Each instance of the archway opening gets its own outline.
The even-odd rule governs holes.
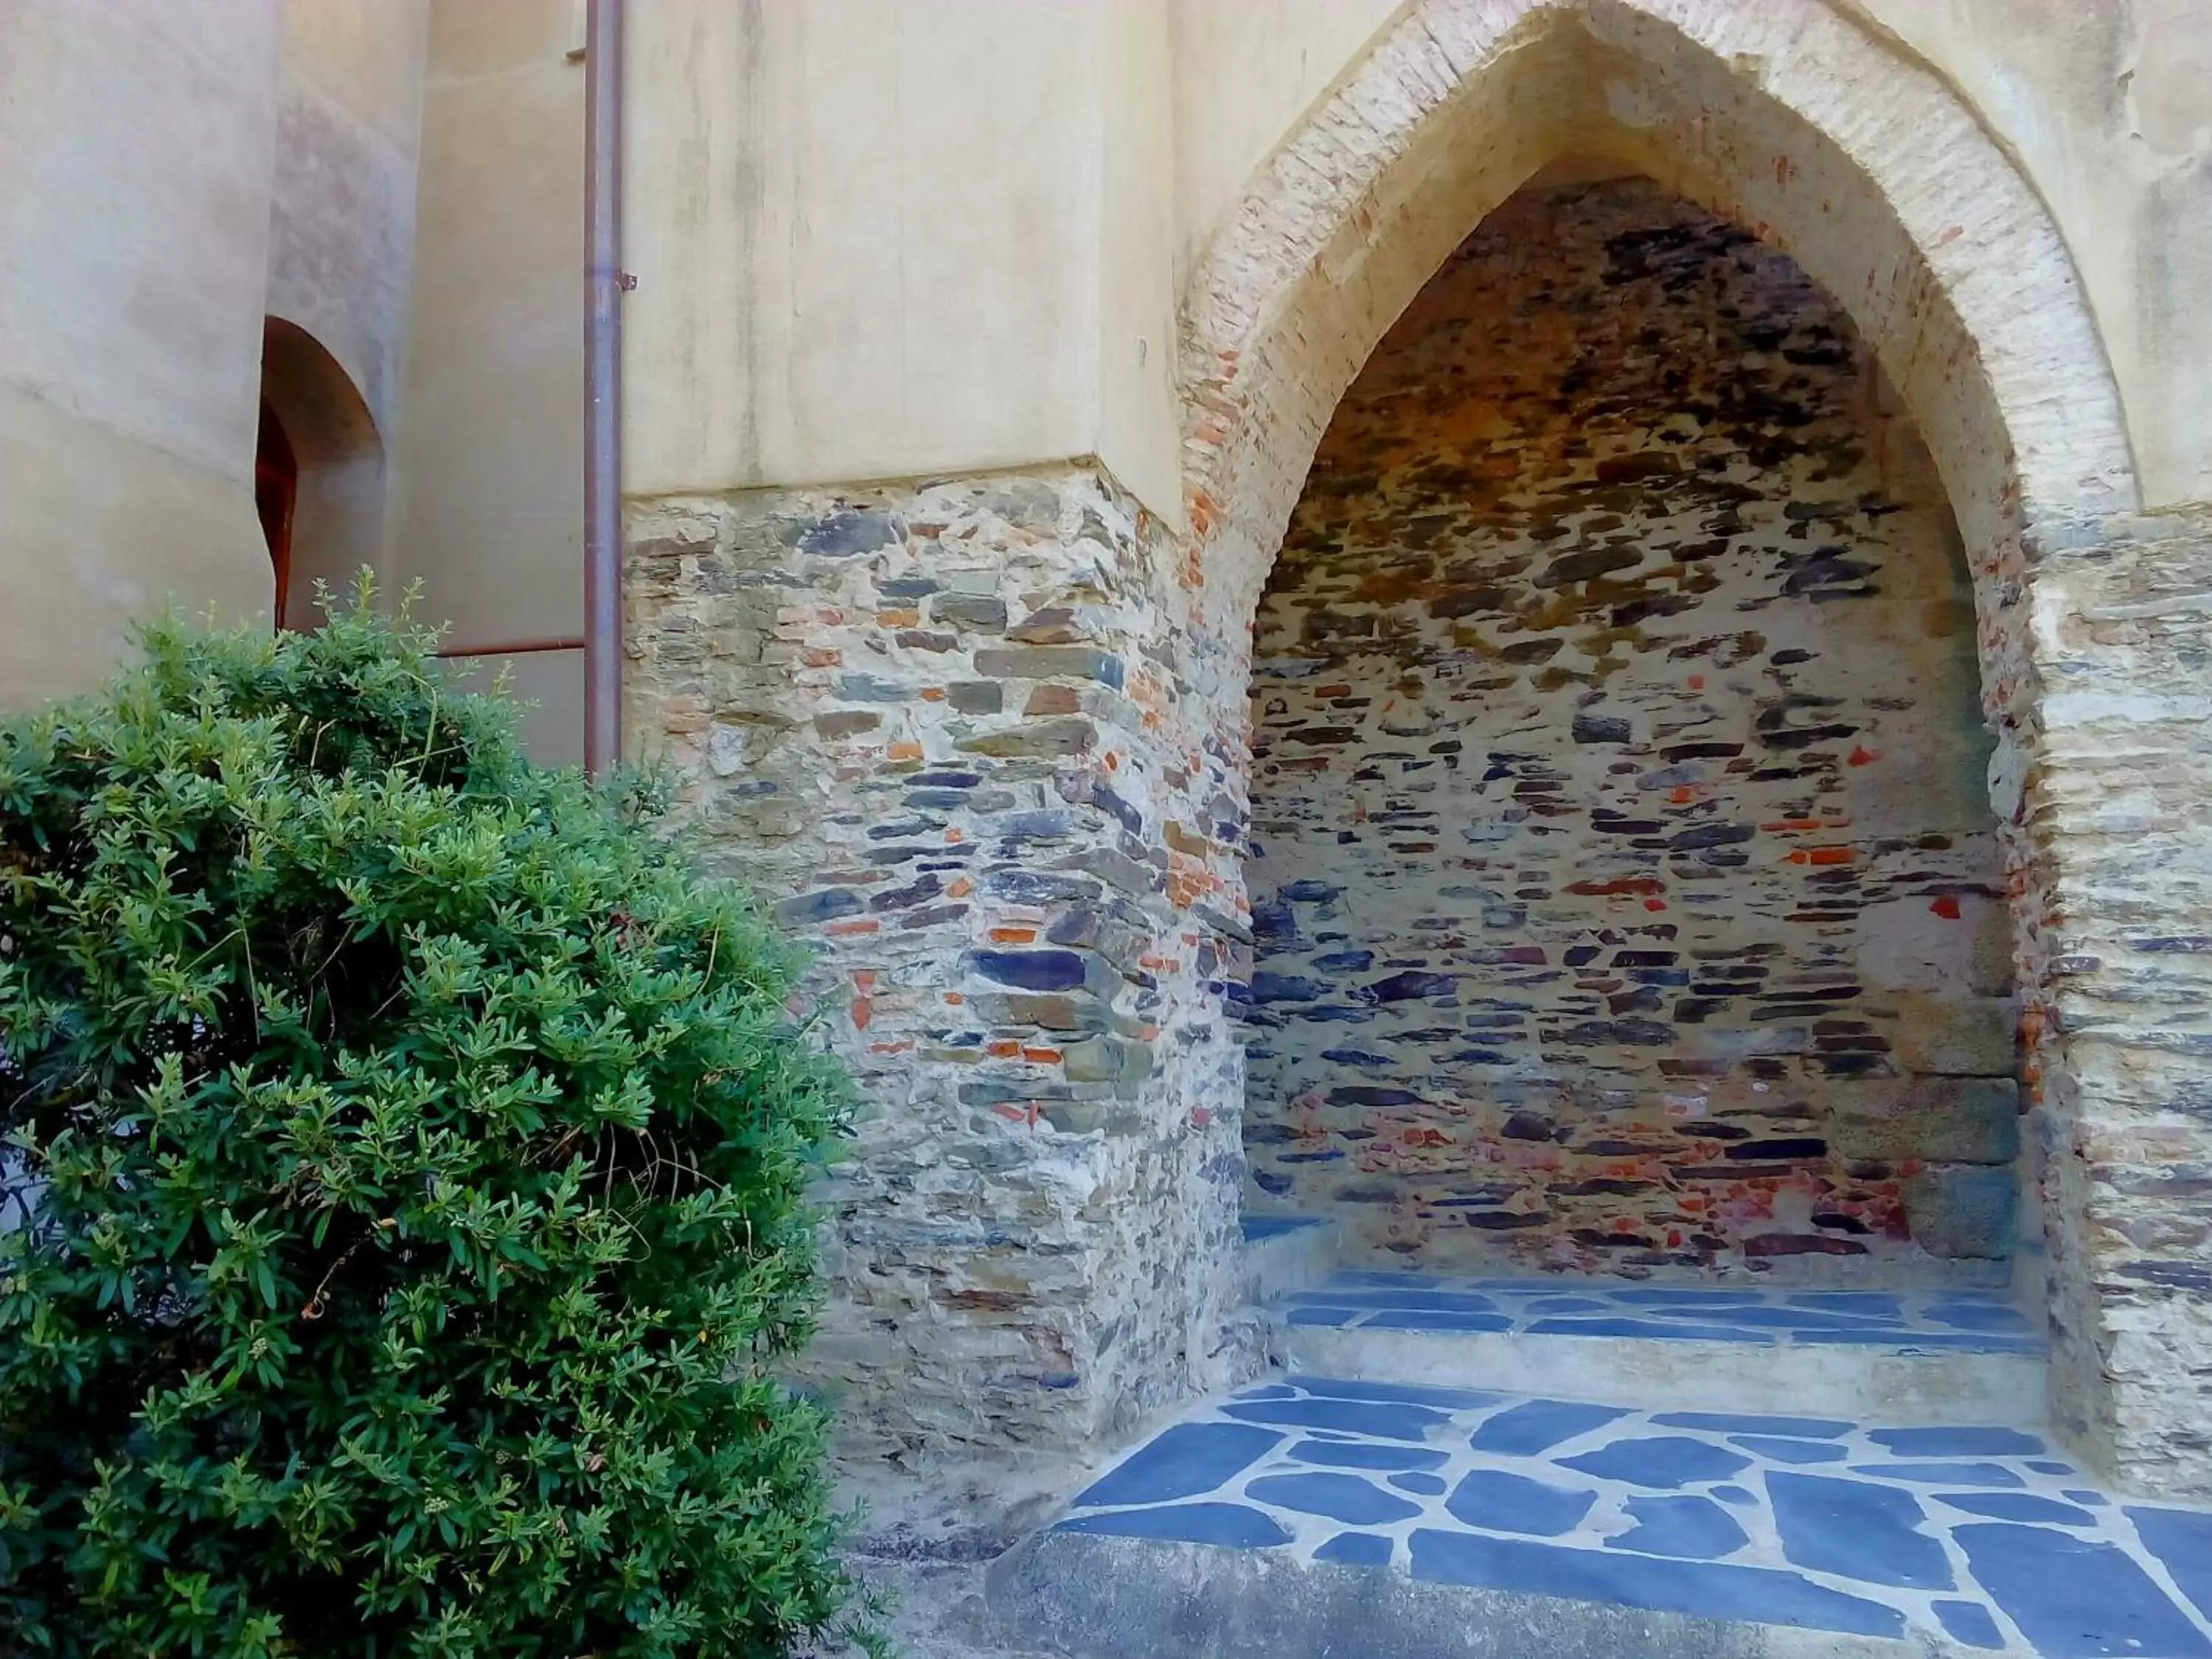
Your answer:
[[[318,583],[342,592],[361,568],[380,562],[385,497],[385,450],[366,401],[339,362],[307,331],[282,318],[264,319],[260,423],[255,467],[256,501],[273,562],[276,622],[279,627],[313,628],[319,623]]]
[[[275,617],[281,626],[288,606],[292,528],[298,494],[299,471],[296,453],[280,421],[264,397],[260,402],[253,481],[257,513],[271,562],[275,583]]]
[[[1428,1267],[2001,1278],[2015,1239],[2019,1108],[2010,938],[1975,653],[1973,598],[1951,508],[1927,449],[1848,317],[1784,254],[1641,177],[1526,188],[1467,238],[1377,347],[1330,421],[1260,605],[1254,646],[1251,898],[1255,931],[1245,1124],[1253,1210],[1332,1215],[1348,1255]]]

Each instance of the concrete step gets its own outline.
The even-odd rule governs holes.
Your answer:
[[[1263,1308],[1283,1297],[1321,1284],[1335,1271],[1338,1261],[1338,1223],[1332,1218],[1302,1215],[1246,1215],[1243,1219],[1243,1256],[1251,1302]]]
[[[1644,1407],[1764,1413],[1784,1401],[1790,1411],[1895,1424],[1974,1422],[2030,1427],[2046,1419],[2045,1345],[2040,1328],[1998,1291],[1974,1289],[1823,1291],[1790,1286],[1725,1288],[1599,1279],[1460,1279],[1408,1273],[1342,1271],[1268,1304],[1270,1358],[1285,1368],[1322,1376],[1553,1395]]]
[[[2212,1659],[2212,1511],[2112,1501],[2041,1436],[2003,1425],[1891,1426],[1784,1407],[1754,1417],[1289,1374],[1202,1406],[1162,1431],[1079,1494],[1058,1519],[994,1564],[986,1580],[991,1607],[1004,1627],[1079,1659],[1663,1659],[1667,1656],[1843,1659],[2000,1654]]]

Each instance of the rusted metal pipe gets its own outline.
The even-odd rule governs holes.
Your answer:
[[[533,637],[441,646],[432,654],[441,659],[538,653],[585,648],[586,642],[581,635]]]
[[[621,755],[621,633],[620,295],[633,283],[620,268],[623,13],[619,0],[587,0],[586,37],[586,218],[588,303],[586,327],[587,416],[585,486],[584,657],[584,757],[587,772],[600,777]]]

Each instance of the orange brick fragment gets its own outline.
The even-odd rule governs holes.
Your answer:
[[[1789,861],[1794,864],[1817,866],[1831,866],[1848,864],[1853,861],[1854,854],[1850,847],[1831,845],[1795,849],[1788,856]]]

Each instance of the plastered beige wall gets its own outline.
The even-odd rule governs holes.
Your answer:
[[[428,31],[427,0],[286,0],[269,259],[268,313],[308,337],[288,351],[264,354],[264,391],[284,423],[301,467],[285,623],[313,627],[321,618],[318,583],[343,594],[364,565],[388,574],[392,446],[398,427],[416,228],[416,191]]]
[[[1097,453],[1149,506],[1174,513],[1173,406],[1158,371],[1173,299],[1266,159],[1404,9],[1393,0],[1069,0],[1045,7],[1010,0],[659,0],[632,10],[631,361],[654,366],[632,385],[630,488],[636,493],[906,476]],[[1970,100],[2049,204],[2074,252],[2121,383],[2148,500],[2154,506],[2212,496],[2212,396],[2196,365],[2212,360],[2212,313],[2200,274],[2212,265],[2212,8],[2179,0],[1830,0],[1833,6],[1932,66]]]
[[[1157,512],[1175,513],[1169,35],[1164,0],[1038,4],[1021,0],[658,0],[631,9],[626,263],[640,280],[629,304],[628,489],[635,494],[896,477],[1101,453]]]
[[[397,426],[415,228],[415,199],[428,30],[427,0],[283,0],[283,47],[270,256],[269,312],[307,330],[346,370],[386,435]]]
[[[1175,65],[1173,118],[1177,202],[1176,246],[1178,289],[1207,240],[1231,213],[1253,172],[1403,7],[1404,0],[1273,0],[1267,5],[1238,4],[1231,0],[1170,0]]]
[[[583,422],[583,67],[568,54],[580,42],[573,0],[431,0],[410,322],[398,465],[392,570],[395,580],[422,582],[421,616],[450,629],[454,645],[580,634]],[[569,652],[487,660],[487,673],[512,662],[514,696],[535,706],[525,719],[534,753],[545,761],[570,762],[580,755],[580,653]],[[659,373],[634,357],[640,380]]]
[[[228,0],[185,8],[161,0],[0,0],[0,706],[20,706],[94,683],[118,660],[128,623],[172,598],[231,618],[268,616],[274,586],[250,490],[267,255],[281,19],[276,0]]]
[[[1104,13],[1098,88],[1101,143],[1097,304],[1098,398],[1097,435],[1091,449],[1154,511],[1179,522],[1181,508],[1175,374],[1176,306],[1180,286],[1174,258],[1175,199],[1173,126],[1164,115],[1172,100],[1174,52],[1170,0],[1120,0]]]
[[[2146,502],[2153,507],[2212,499],[2212,8],[2200,0],[1844,0],[1926,58],[1960,89],[2015,155],[2050,206],[2073,252],[2120,385]]]

